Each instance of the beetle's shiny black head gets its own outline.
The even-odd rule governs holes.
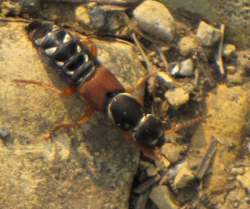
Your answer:
[[[119,93],[111,99],[108,105],[107,109],[109,118],[118,126],[124,130],[126,131],[131,130],[136,127],[143,115],[142,107],[141,106],[135,98],[130,95],[126,93]]]
[[[32,22],[26,27],[28,34],[32,33],[32,32],[40,27],[41,27],[42,23],[38,21],[34,21]]]
[[[154,116],[150,114],[149,114],[145,116],[144,116],[140,122],[135,132],[135,138],[137,142],[147,147],[158,147],[162,146],[165,140],[164,137],[164,128],[161,121]]]

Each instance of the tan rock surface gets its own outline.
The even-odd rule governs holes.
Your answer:
[[[207,101],[207,114],[208,116],[206,120],[197,130],[192,139],[192,145],[189,154],[189,164],[194,168],[200,164],[209,146],[214,139],[218,139],[217,151],[213,161],[209,179],[206,186],[205,193],[210,195],[208,197],[213,203],[223,203],[225,197],[231,188],[231,185],[229,181],[229,167],[235,163],[239,155],[244,137],[245,126],[250,107],[249,99],[250,100],[249,84],[242,87],[235,87],[229,88],[224,85],[219,86],[215,92],[209,94]]]
[[[52,83],[61,88],[65,86],[49,67],[43,63],[36,50],[28,39],[24,29],[24,24],[8,23],[10,24],[0,26],[0,117],[0,128],[9,131],[12,142],[0,146],[0,207],[9,209],[38,208],[54,209],[81,208],[109,209],[114,208],[124,209],[128,207],[128,201],[131,184],[137,167],[138,159],[138,152],[132,145],[128,145],[123,139],[121,132],[109,122],[105,116],[99,113],[94,116],[89,124],[85,125],[78,129],[69,132],[62,130],[58,132],[51,143],[43,140],[43,135],[56,124],[79,119],[85,107],[85,103],[76,96],[62,98],[41,88],[30,85],[26,86],[14,84],[13,79],[33,79]],[[102,41],[104,47],[100,51],[102,58],[106,48],[110,48],[107,54],[111,61],[117,61],[109,64],[116,67],[112,70],[120,75],[122,80],[126,80],[128,86],[144,73],[143,68],[135,57],[132,48],[123,43],[106,43]],[[131,72],[133,68],[137,72]]]

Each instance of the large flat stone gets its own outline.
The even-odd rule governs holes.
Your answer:
[[[205,194],[210,194],[210,198],[212,202],[222,204],[224,200],[223,197],[227,192],[226,188],[230,186],[228,168],[237,162],[237,158],[240,154],[244,138],[246,124],[250,106],[250,98],[249,83],[242,86],[230,88],[224,85],[220,85],[215,91],[209,94],[206,104],[207,108],[207,118],[205,122],[201,124],[195,133],[192,139],[192,144],[188,154],[188,162],[190,166],[194,168],[201,165],[208,149],[210,145],[215,139],[218,141],[216,154],[212,161],[212,167],[209,169],[210,177],[205,190]]]
[[[127,209],[130,189],[137,166],[138,160],[138,151],[124,140],[121,131],[110,123],[105,116],[100,113],[95,115],[90,123],[69,132],[63,130],[59,131],[52,142],[43,141],[44,134],[57,124],[68,121],[77,120],[83,113],[86,103],[76,96],[62,98],[42,88],[30,85],[26,86],[14,84],[13,79],[29,79],[40,80],[51,83],[60,88],[66,86],[49,66],[43,63],[38,53],[26,35],[23,24],[9,23],[0,27],[0,128],[9,131],[12,142],[0,146],[0,207],[9,209],[38,208],[54,209],[81,208],[109,209],[114,208]],[[135,76],[140,76],[145,73],[143,68],[133,54],[133,48],[123,43],[106,42],[100,41],[100,57],[105,52],[112,62],[118,53],[124,59],[109,64],[114,72],[121,75],[121,80],[126,77],[126,85],[130,85],[136,80]],[[123,69],[123,74],[118,70]],[[109,51],[104,50],[109,47]]]

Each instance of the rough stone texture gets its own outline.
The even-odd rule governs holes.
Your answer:
[[[194,178],[194,176],[192,172],[187,163],[183,163],[179,169],[179,170],[176,176],[175,177],[173,184],[175,188],[179,189],[180,188],[186,187]]]
[[[194,14],[198,14],[197,17],[202,17],[209,20],[214,23],[220,24],[222,23],[226,24],[226,38],[232,40],[242,47],[250,47],[250,26],[249,28],[250,22],[250,6],[248,0],[209,0],[211,1],[203,0],[160,0],[172,9],[177,9],[181,12],[185,11],[187,17],[194,18]],[[193,14],[188,14],[189,11]]]
[[[171,14],[167,8],[162,4],[156,1],[145,1],[137,7],[133,12],[134,17],[138,24],[141,29],[145,32],[161,40],[165,41],[169,41],[173,40],[174,36],[175,27],[174,20]]]
[[[150,199],[156,204],[159,209],[175,209],[179,208],[178,206],[173,199],[172,195],[168,188],[166,186],[160,185],[162,186],[158,186],[154,187],[150,194]]]
[[[223,57],[227,59],[228,59],[235,55],[236,53],[236,46],[232,44],[225,44],[223,48]]]
[[[77,30],[85,34],[99,34],[112,36],[119,37],[128,37],[130,30],[128,24],[129,19],[126,13],[119,7],[109,5],[101,5],[97,6],[96,4],[74,4],[60,3],[52,1],[42,2],[42,7],[40,11],[43,15],[47,19],[54,21],[61,24],[64,24],[71,27],[77,28]],[[67,11],[67,13],[64,12]]]
[[[77,21],[85,25],[89,25],[91,21],[90,17],[88,13],[88,11],[86,7],[82,5],[81,5],[77,7],[76,6],[75,13],[75,17],[76,21]]]
[[[241,175],[237,176],[237,180],[242,184],[243,188],[245,188],[250,194],[250,165],[246,170],[243,175]]]
[[[207,103],[207,111],[206,115],[208,116],[206,120],[196,131],[192,139],[192,144],[188,156],[188,161],[191,167],[195,169],[201,163],[204,156],[213,139],[217,139],[218,141],[216,154],[213,160],[210,176],[205,189],[204,194],[209,194],[209,200],[214,203],[219,204],[224,204],[224,199],[230,189],[229,175],[228,170],[229,166],[234,164],[240,151],[244,137],[245,126],[249,112],[250,103],[249,102],[250,98],[249,83],[241,87],[235,87],[229,88],[224,85],[219,86],[216,91],[208,96]]]
[[[128,208],[128,201],[131,184],[138,164],[138,151],[124,140],[121,131],[112,125],[102,113],[96,113],[90,123],[69,132],[62,130],[57,133],[52,142],[43,141],[44,134],[56,124],[68,121],[77,120],[83,112],[86,103],[75,96],[62,98],[42,88],[30,85],[25,86],[12,82],[13,79],[29,79],[40,80],[51,83],[60,88],[66,86],[51,69],[43,63],[36,50],[28,39],[24,29],[24,24],[10,23],[0,26],[0,102],[0,128],[9,131],[11,139],[6,145],[0,143],[0,207],[11,209],[36,208],[56,209],[79,208],[111,209],[116,208],[123,209]],[[126,44],[100,41],[98,45],[101,59],[106,61],[107,67],[113,67],[112,71],[121,75],[120,79],[128,85],[134,82],[144,73],[143,68],[136,59],[132,48]]]
[[[189,92],[184,89],[185,88],[180,87],[178,88],[174,88],[176,89],[166,91],[166,93],[164,95],[167,100],[168,101],[170,105],[177,107],[178,107],[187,103],[188,102],[190,97],[189,96]]]
[[[211,25],[210,25],[203,21],[201,21],[198,27],[197,32],[197,37],[199,37],[203,46],[207,46],[210,47],[214,45],[215,43],[219,41],[220,37],[220,30],[216,28]]]
[[[181,159],[183,152],[184,154],[186,149],[187,149],[185,145],[181,145],[176,143],[166,143],[162,146],[161,151],[167,158],[172,164],[176,163],[177,161]]]
[[[195,36],[191,36],[191,35],[189,36],[185,36],[179,41],[178,46],[179,50],[181,55],[186,56],[187,56],[197,51],[200,46],[200,44],[198,38]]]

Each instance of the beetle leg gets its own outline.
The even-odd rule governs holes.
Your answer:
[[[145,156],[151,159],[161,162],[164,167],[169,167],[170,163],[168,159],[162,154],[159,148],[148,148],[144,146],[139,144],[140,149]]]
[[[204,116],[198,116],[194,118],[183,123],[177,124],[173,127],[170,129],[166,131],[165,132],[166,135],[178,135],[177,132],[190,127],[198,123],[202,122],[205,118]]]
[[[134,93],[133,92],[144,87],[147,80],[151,77],[155,75],[156,75],[157,71],[152,71],[154,72],[150,73],[147,75],[139,79],[134,87],[130,87],[126,89],[126,92],[130,93]]]
[[[147,75],[138,80],[135,86],[134,87],[130,87],[126,88],[126,92],[130,94],[132,94],[136,91],[140,89],[144,88],[145,84],[150,77],[155,75],[158,72],[156,71],[152,71],[154,72],[150,73]],[[144,101],[144,95],[140,96],[138,96],[138,101],[141,102],[139,103],[143,105]]]
[[[95,111],[92,107],[88,107],[84,114],[81,117],[79,121],[74,122],[70,123],[66,123],[60,124],[56,126],[47,134],[46,133],[45,140],[51,140],[54,133],[60,129],[62,128],[65,129],[76,128],[83,124],[87,123],[91,118],[93,114]]]
[[[164,155],[163,156],[158,148],[148,148],[139,143],[137,143],[131,134],[127,132],[124,132],[124,136],[126,140],[129,144],[133,144],[136,145],[145,156],[153,160],[160,161],[167,167],[169,166],[169,162]]]
[[[39,86],[44,88],[57,94],[61,96],[70,96],[76,93],[77,91],[77,89],[73,87],[68,87],[63,90],[60,90],[52,85],[41,81],[31,80],[26,80],[18,79],[14,79],[16,80],[12,80],[17,83],[27,84],[31,84]]]
[[[90,47],[89,46],[90,50],[90,51],[95,58],[97,55],[97,48],[93,41],[88,37],[87,37],[85,41],[85,44],[88,44]]]

